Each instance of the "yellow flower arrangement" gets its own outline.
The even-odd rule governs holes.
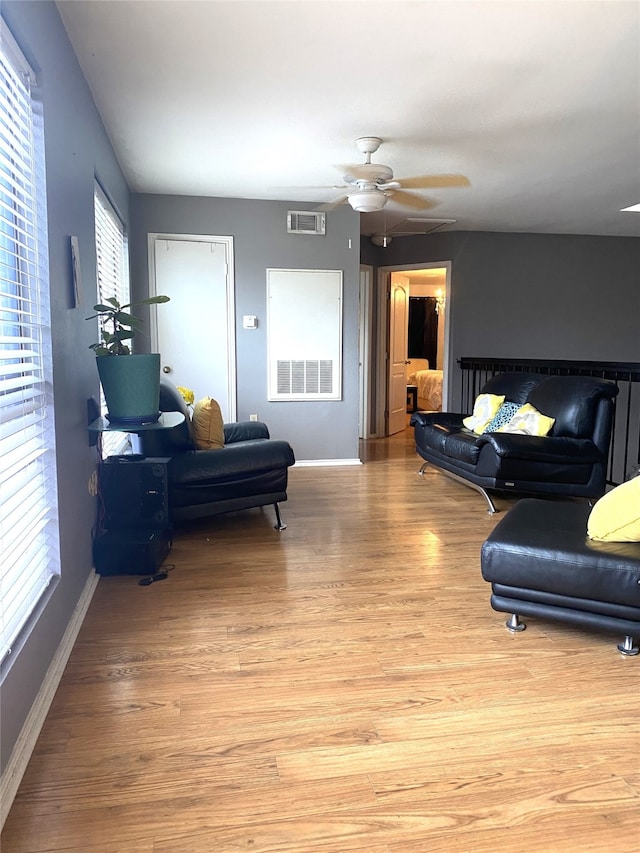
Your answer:
[[[188,388],[181,386],[177,386],[177,390],[178,390],[185,401],[186,405],[193,405],[194,401],[194,391]]]

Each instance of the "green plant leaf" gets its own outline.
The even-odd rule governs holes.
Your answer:
[[[131,327],[138,325],[142,323],[141,319],[130,314],[129,313],[121,311],[114,315],[115,320],[118,324]]]
[[[162,304],[170,301],[170,297],[163,295],[158,295],[149,297],[141,301],[135,303],[131,303],[131,306],[137,305],[154,304]]]
[[[132,339],[143,323],[142,319],[125,310],[123,310],[137,305],[144,305],[161,304],[170,301],[170,297],[163,295],[156,295],[134,303],[122,304],[114,297],[105,298],[105,303],[94,304],[94,309],[97,313],[85,319],[89,320],[99,318],[101,341],[89,346],[98,355],[129,355],[131,350],[123,341]]]

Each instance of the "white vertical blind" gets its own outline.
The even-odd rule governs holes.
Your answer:
[[[100,186],[96,182],[94,195],[95,205],[95,221],[97,265],[97,293],[99,302],[103,302],[110,297],[115,297],[122,303],[129,303],[130,296],[128,266],[128,245],[127,236],[123,225]]]
[[[46,224],[44,152],[41,111],[30,90],[33,76],[4,22],[0,21],[0,306],[0,662],[9,653],[52,578],[60,574],[49,307],[48,254]]]
[[[96,181],[94,195],[96,256],[97,262],[97,298],[99,303],[104,303],[107,298],[114,297],[123,305],[130,301],[128,249],[127,236],[123,225],[98,183]],[[104,457],[122,452],[129,443],[129,438],[125,433],[102,433],[102,453]],[[101,390],[101,413],[106,414],[106,404]],[[133,352],[133,342],[128,343]]]

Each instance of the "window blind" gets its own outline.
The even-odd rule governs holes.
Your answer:
[[[130,292],[128,268],[128,241],[124,227],[97,181],[94,189],[95,233],[97,269],[97,298],[99,303],[104,303],[109,297],[115,297],[122,305],[130,302]],[[123,452],[129,443],[129,435],[117,432],[101,434],[103,458]],[[101,413],[106,415],[106,405],[101,388]],[[133,342],[129,343],[133,352]]]
[[[60,574],[50,328],[48,263],[42,111],[30,92],[34,77],[2,19],[0,19],[0,260],[0,552],[0,662],[6,658],[28,622],[53,577]]]

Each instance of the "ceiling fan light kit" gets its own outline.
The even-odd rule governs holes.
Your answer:
[[[365,213],[380,211],[385,205],[387,201],[387,197],[385,193],[375,188],[364,188],[348,195],[348,201],[354,210]]]

